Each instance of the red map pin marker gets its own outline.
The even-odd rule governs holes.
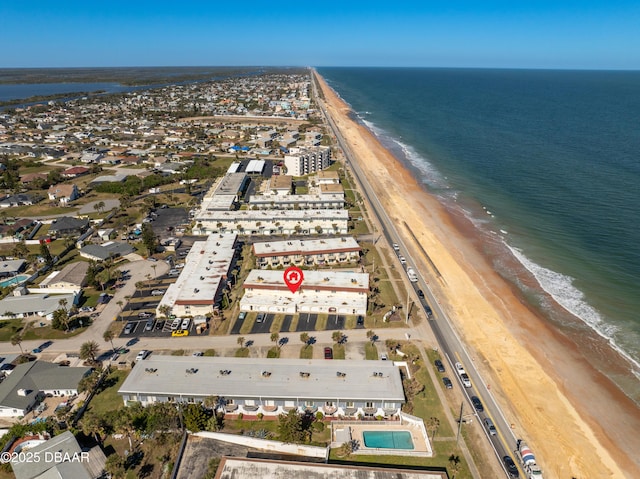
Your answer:
[[[294,293],[298,290],[302,283],[304,279],[303,271],[299,268],[295,266],[291,266],[284,271],[284,281],[285,283],[292,293]]]

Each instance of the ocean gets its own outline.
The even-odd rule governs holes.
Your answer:
[[[317,68],[331,87],[350,105],[357,117],[414,173],[428,191],[437,197],[450,211],[461,213],[474,225],[476,243],[506,280],[521,290],[522,296],[555,327],[581,347],[587,360],[611,378],[629,396],[640,404],[640,187],[640,72],[398,68]],[[624,358],[609,354],[603,344],[617,350]]]

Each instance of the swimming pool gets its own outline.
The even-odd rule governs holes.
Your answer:
[[[369,448],[388,449],[395,449],[414,450],[414,445],[411,437],[411,433],[407,431],[363,431],[362,433],[365,447]]]
[[[22,282],[23,282],[30,277],[27,275],[18,275],[3,281],[1,282],[0,283],[0,287],[6,287],[21,283]]]

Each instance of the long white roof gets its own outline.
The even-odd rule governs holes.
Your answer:
[[[153,355],[137,363],[119,390],[119,394],[137,394],[155,396],[207,396],[216,395],[228,398],[238,397],[264,399],[268,398],[297,400],[302,399],[368,400],[404,401],[404,394],[399,368],[390,361],[367,361],[343,360],[337,361],[290,359],[265,360],[260,358],[202,357],[184,357]],[[299,373],[310,373],[305,378]],[[193,368],[198,372],[187,372]],[[231,372],[223,375],[222,370]]]

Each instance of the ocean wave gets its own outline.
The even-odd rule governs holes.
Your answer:
[[[403,158],[419,171],[422,175],[419,180],[431,187],[440,190],[451,190],[450,186],[447,182],[445,177],[439,172],[429,160],[419,153],[411,146],[403,142],[372,122],[361,117],[358,117],[361,121],[381,142],[384,146],[391,146],[391,150],[399,150],[402,154]]]
[[[519,249],[511,246],[505,240],[504,244],[514,256],[535,278],[540,287],[554,299],[561,307],[586,324],[599,335],[608,341],[609,345],[629,361],[632,366],[632,370],[635,375],[640,374],[640,363],[618,344],[615,339],[616,333],[622,332],[618,327],[605,321],[598,311],[587,302],[583,293],[573,285],[574,278],[559,273],[539,265],[531,260]]]

